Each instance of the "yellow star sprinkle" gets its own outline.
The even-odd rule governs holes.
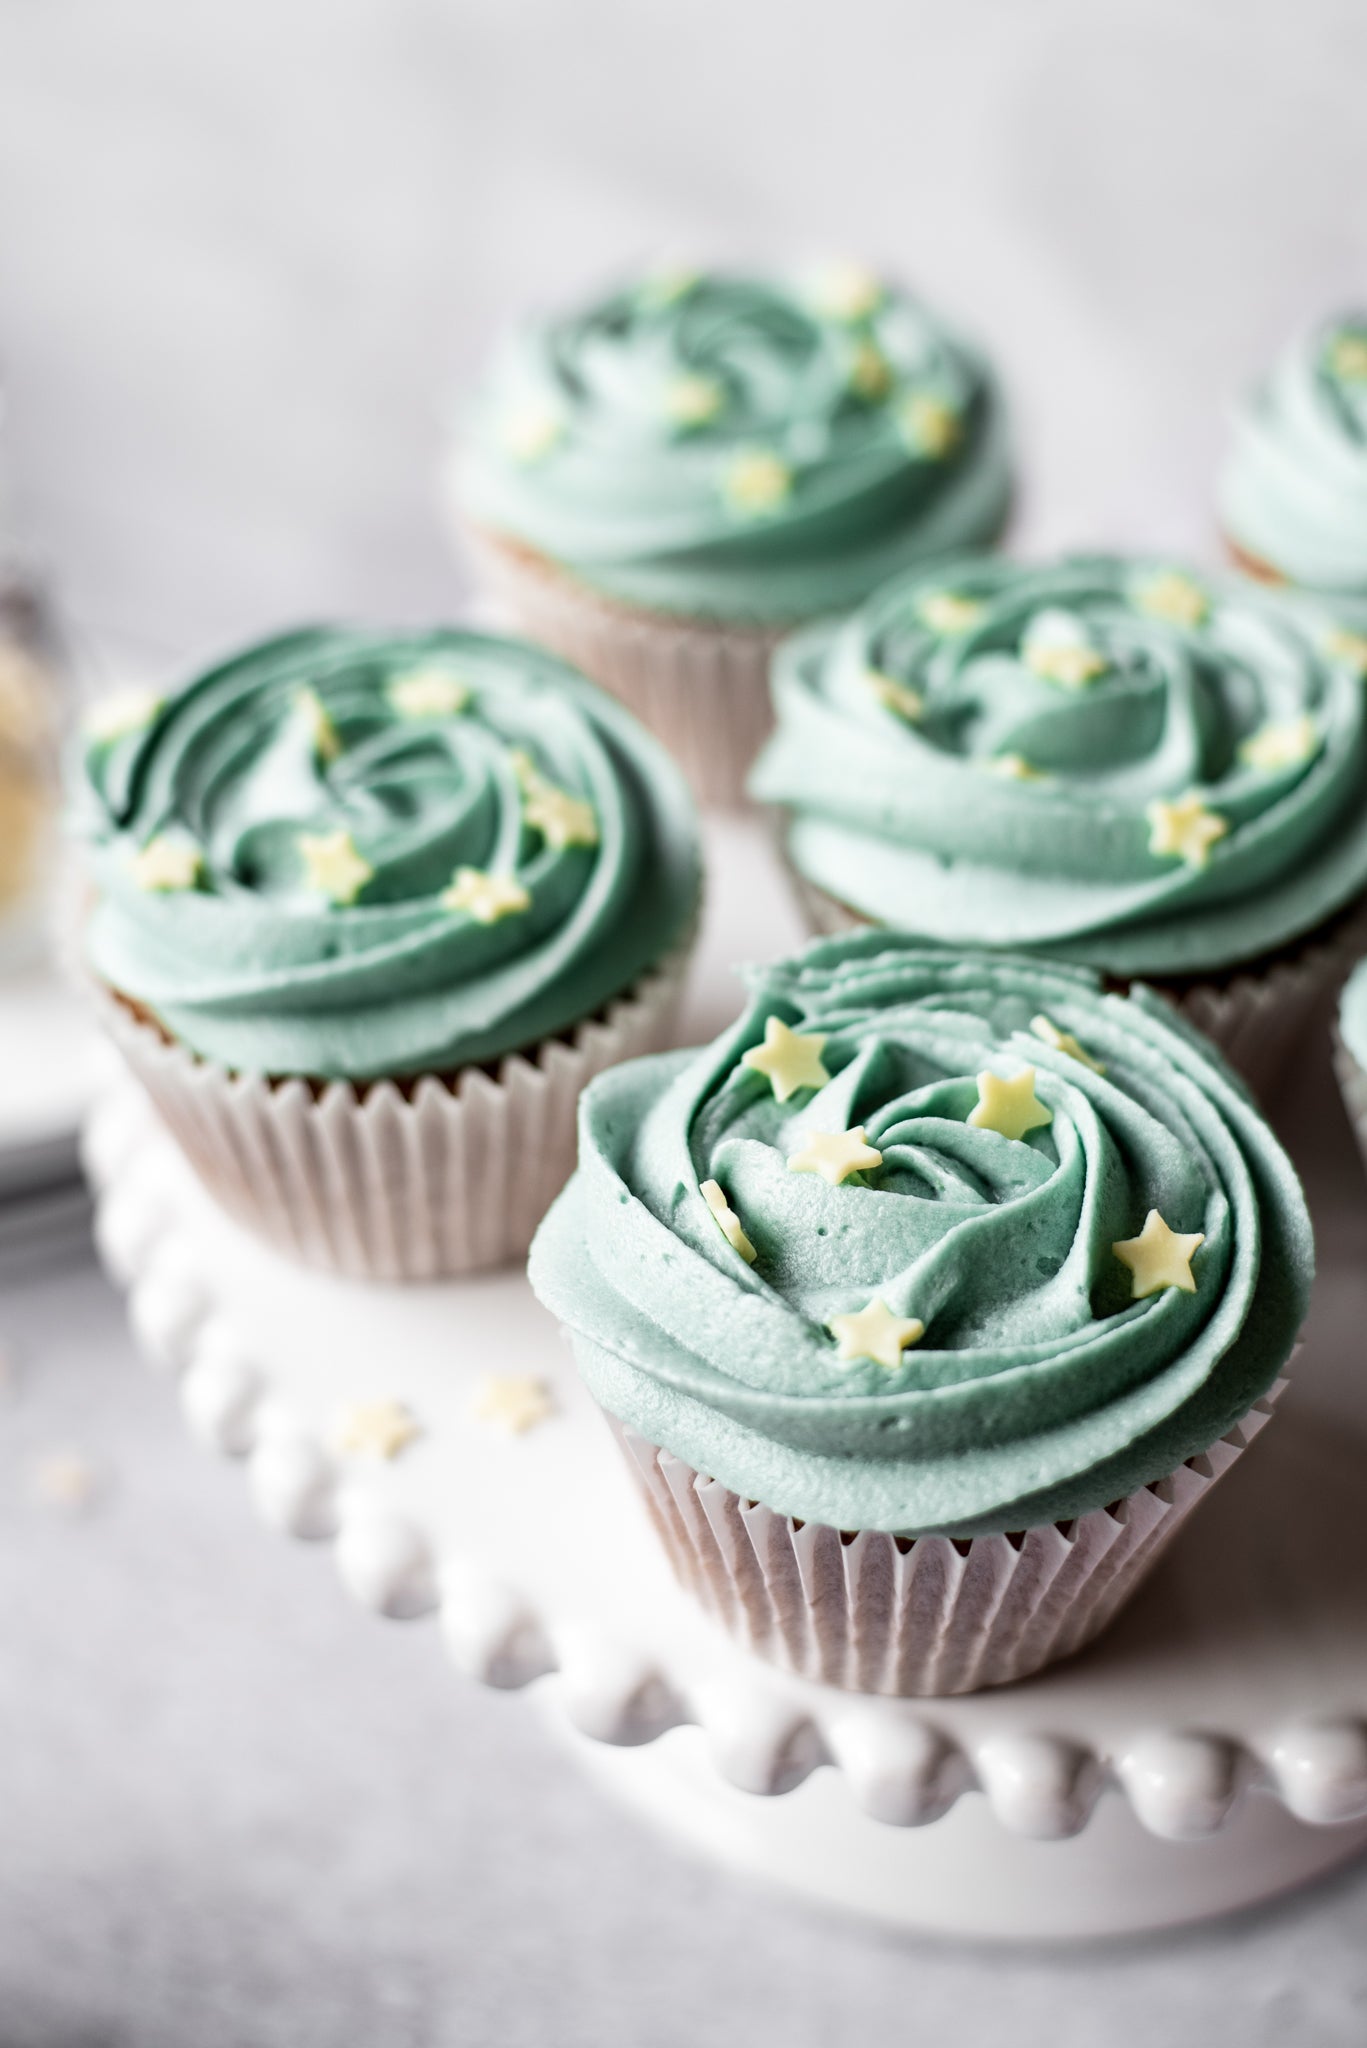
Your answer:
[[[882,1152],[866,1143],[866,1128],[860,1125],[847,1132],[827,1132],[809,1129],[802,1147],[787,1159],[788,1170],[803,1172],[818,1172],[831,1186],[839,1186],[850,1174],[874,1169],[882,1165]]]
[[[948,591],[928,593],[916,602],[917,614],[931,630],[941,636],[957,636],[971,630],[981,619],[985,607],[980,601]]]
[[[1061,1029],[1046,1015],[1040,1014],[1031,1020],[1030,1030],[1039,1038],[1053,1049],[1079,1062],[1099,1075],[1106,1072],[1105,1066],[1086,1051],[1075,1036]]]
[[[170,893],[193,889],[201,875],[203,864],[201,850],[190,839],[158,834],[148,841],[133,859],[133,878],[139,887],[148,892]]]
[[[831,1078],[821,1059],[828,1037],[824,1034],[801,1034],[791,1029],[782,1019],[772,1015],[766,1020],[764,1045],[750,1048],[742,1054],[742,1064],[762,1074],[769,1080],[775,1100],[783,1104],[800,1089],[824,1087]]]
[[[761,516],[776,510],[790,495],[793,479],[791,469],[778,455],[768,450],[756,448],[739,453],[726,469],[722,484],[723,494],[734,512]]]
[[[1002,779],[1022,781],[1039,781],[1047,779],[1042,771],[1035,767],[1020,754],[1009,752],[987,758],[982,764],[984,771]]]
[[[344,829],[325,834],[300,834],[295,842],[304,864],[308,887],[329,898],[337,905],[351,905],[373,875],[374,869],[359,852],[350,833]]]
[[[1164,571],[1142,582],[1133,592],[1133,601],[1137,608],[1150,615],[1187,627],[1195,627],[1208,615],[1209,597],[1193,579],[1177,571]]]
[[[502,431],[503,444],[509,453],[520,462],[535,463],[548,455],[560,441],[565,431],[565,423],[561,415],[550,406],[539,403],[530,403],[516,410],[505,419]]]
[[[470,688],[450,670],[439,663],[423,664],[394,678],[388,686],[387,695],[392,708],[400,717],[418,719],[459,715],[470,701]]]
[[[1010,1140],[1020,1140],[1031,1130],[1050,1125],[1054,1114],[1038,1100],[1035,1092],[1036,1068],[1028,1065],[1008,1081],[987,1069],[976,1076],[980,1099],[966,1120],[970,1125],[995,1132]]]
[[[315,753],[322,762],[332,762],[342,751],[342,741],[333,720],[315,691],[309,687],[298,692],[294,700],[296,712],[304,723]]]
[[[898,409],[898,425],[903,438],[913,452],[931,459],[942,459],[952,452],[961,438],[962,422],[958,413],[944,400],[922,393],[912,393],[904,399]]]
[[[873,1297],[862,1311],[833,1316],[826,1325],[838,1341],[837,1357],[843,1362],[865,1358],[893,1372],[900,1368],[903,1350],[919,1341],[924,1333],[924,1324],[917,1318],[899,1318],[891,1312],[881,1298]]]
[[[716,379],[700,374],[687,374],[674,379],[666,390],[664,404],[667,416],[680,426],[691,427],[703,425],[715,418],[722,409],[725,399],[723,387]]]
[[[559,852],[573,846],[592,846],[598,843],[599,831],[596,813],[588,800],[575,797],[542,775],[526,752],[520,748],[513,750],[510,759],[524,798],[524,817],[529,826],[540,832],[550,846]]]
[[[501,1426],[513,1435],[523,1434],[553,1416],[556,1410],[546,1381],[536,1376],[492,1375],[484,1377],[477,1395],[474,1412],[478,1420]]]
[[[471,867],[462,867],[457,870],[452,883],[442,894],[439,900],[443,909],[467,913],[475,922],[492,926],[505,916],[525,912],[532,902],[528,891],[510,875],[493,874]]]
[[[852,261],[841,261],[825,265],[815,279],[811,295],[813,307],[828,318],[844,322],[857,322],[867,319],[883,302],[884,288],[878,277],[867,267]]]
[[[143,730],[153,722],[163,705],[164,698],[154,691],[146,689],[128,689],[111,694],[94,704],[86,714],[83,723],[86,734],[96,742],[107,743]]]
[[[1266,724],[1243,742],[1237,751],[1240,761],[1261,771],[1272,772],[1301,765],[1315,753],[1319,739],[1318,726],[1311,715],[1304,713],[1291,719]]]
[[[875,343],[866,339],[860,341],[852,352],[848,377],[850,388],[861,398],[871,402],[877,402],[886,396],[893,382],[892,368],[887,358]]]
[[[1197,792],[1174,801],[1156,800],[1148,806],[1146,814],[1151,828],[1149,851],[1158,856],[1175,855],[1197,869],[1208,863],[1211,846],[1228,833],[1228,820],[1207,808]]]
[[[708,1179],[700,1184],[700,1193],[726,1241],[748,1263],[753,1264],[757,1256],[755,1249],[719,1183],[714,1179]]]
[[[1353,667],[1360,673],[1367,674],[1367,634],[1347,628],[1334,629],[1325,642],[1325,651],[1331,659],[1343,662]]]
[[[1113,1253],[1132,1273],[1132,1299],[1139,1301],[1170,1286],[1192,1294],[1196,1291],[1196,1283],[1190,1271],[1190,1260],[1204,1241],[1204,1233],[1174,1233],[1156,1209],[1150,1209],[1140,1235],[1134,1238],[1112,1243]]]
[[[368,1456],[391,1461],[422,1433],[419,1424],[405,1405],[393,1398],[370,1402],[358,1402],[343,1410],[338,1417],[333,1433],[334,1446],[341,1454]]]
[[[1088,641],[1080,625],[1068,613],[1043,611],[1032,620],[1021,641],[1020,652],[1024,665],[1041,678],[1070,689],[1084,688],[1104,672],[1109,665],[1105,656]]]
[[[1356,332],[1345,332],[1334,337],[1327,348],[1326,361],[1331,374],[1343,381],[1367,381],[1367,335]]]
[[[896,678],[877,671],[869,670],[865,679],[870,690],[885,707],[910,722],[918,722],[924,715],[924,697],[920,691]]]

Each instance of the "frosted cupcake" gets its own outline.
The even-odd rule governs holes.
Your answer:
[[[841,266],[798,278],[651,273],[584,305],[526,326],[493,364],[452,469],[451,490],[492,589],[521,628],[574,661],[628,703],[675,754],[704,802],[739,803],[745,770],[771,721],[766,680],[768,650],[785,625],[855,603],[899,566],[993,540],[1007,517],[1009,479],[1001,402],[984,359],[924,307],[858,267]]]
[[[1331,594],[1367,594],[1367,312],[1332,315],[1298,337],[1235,414],[1232,445],[1218,488],[1219,515],[1226,539],[1239,563],[1257,576]]]
[[[258,646],[162,701],[145,694],[98,708],[85,756],[84,806],[95,898],[83,939],[110,1028],[195,1168],[227,1209],[306,1261],[374,1278],[431,1278],[517,1258],[573,1163],[575,1102],[586,1080],[613,1061],[668,1044],[700,887],[694,816],[678,771],[623,710],[552,656],[517,643],[452,630],[396,637],[320,628]]]
[[[754,975],[740,1022],[704,1050],[633,1062],[597,1079],[581,1104],[579,1168],[534,1240],[530,1270],[535,1291],[568,1326],[581,1372],[621,1439],[678,1574],[724,1625],[757,1651],[807,1675],[875,1693],[944,1695],[1021,1677],[1078,1648],[1102,1628],[1265,1419],[1306,1310],[1313,1266],[1311,1228],[1294,1170],[1245,1093],[1206,1046],[1147,991],[1107,995],[1090,973],[999,955],[952,957],[879,932],[823,941],[792,961]]]
[[[1367,637],[1239,578],[1207,578],[1160,563],[1098,557],[1035,567],[981,559],[895,580],[845,622],[812,629],[779,649],[773,674],[779,727],[755,768],[751,788],[784,811],[786,853],[819,929],[863,921],[891,924],[941,944],[1023,949],[1083,963],[1125,983],[1139,976],[1165,991],[1258,1084],[1275,1072],[1319,999],[1346,971],[1367,878],[1367,745],[1363,685]]]
[[[1334,1061],[1345,1105],[1366,1166],[1367,1162],[1367,964],[1367,960],[1358,963],[1342,991],[1334,1040]]]

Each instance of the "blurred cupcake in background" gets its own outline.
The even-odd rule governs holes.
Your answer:
[[[569,311],[526,324],[494,361],[451,463],[449,493],[490,590],[519,628],[566,656],[625,701],[673,752],[703,802],[729,806],[742,801],[744,773],[768,727],[767,654],[784,627],[855,603],[898,567],[995,540],[1008,514],[1010,482],[1002,402],[985,358],[921,304],[863,268],[845,263],[790,277],[653,271]]]
[[[425,1279],[501,1263],[524,1254],[538,1219],[573,1165],[577,1094],[591,1076],[618,1059],[668,1044],[700,896],[693,806],[674,764],[618,705],[551,655],[525,645],[452,630],[400,636],[318,628],[255,647],[163,700],[143,691],[95,707],[86,748],[80,806],[94,896],[82,939],[107,1026],[203,1181],[233,1214],[307,1262],[378,1279]]]
[[[1088,965],[1124,985],[1139,977],[1165,992],[1257,1085],[1265,1087],[1324,995],[1358,952],[1367,878],[1367,638],[1305,602],[1157,562],[1101,557],[1031,567],[983,558],[894,580],[848,619],[794,636],[774,659],[777,729],[754,770],[752,789],[781,810],[785,853],[818,930],[864,922],[894,926],[944,945],[1026,950]]]
[[[1305,1316],[1314,1264],[1310,1224],[1294,1170],[1242,1087],[1151,991],[1107,995],[1091,972],[1006,955],[957,955],[873,930],[829,940],[752,977],[745,1014],[708,1048],[629,1063],[598,1079],[584,1097],[578,1170],[536,1236],[529,1269],[535,1292],[568,1327],[582,1377],[612,1422],[679,1578],[746,1645],[807,1676],[873,1693],[946,1695],[1021,1678],[1082,1646],[1103,1628],[1263,1422]]]
[[[22,640],[9,634],[0,608],[0,967],[31,956],[41,938],[43,889],[52,852],[55,787],[56,718],[49,671]]]
[[[1230,452],[1219,484],[1218,501],[1222,530],[1237,562],[1255,576],[1332,594],[1367,593],[1367,311],[1333,315],[1300,334],[1236,411]]]

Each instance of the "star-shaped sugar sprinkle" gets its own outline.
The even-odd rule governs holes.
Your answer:
[[[1045,610],[1036,614],[1027,627],[1020,644],[1020,656],[1026,667],[1043,679],[1068,689],[1083,689],[1105,672],[1109,665],[1107,657],[1090,642],[1080,622],[1069,613],[1059,610]]]
[[[170,893],[190,890],[195,887],[203,871],[203,858],[200,848],[190,838],[169,834],[159,834],[150,839],[135,855],[132,864],[133,879],[141,889],[149,892]]]
[[[967,1118],[969,1125],[995,1132],[1009,1140],[1021,1140],[1032,1130],[1050,1125],[1054,1114],[1038,1100],[1035,1090],[1036,1068],[1028,1064],[1008,1080],[987,1069],[976,1076],[980,1099]]]
[[[1031,1020],[1030,1028],[1034,1035],[1054,1050],[1072,1058],[1099,1075],[1104,1074],[1106,1070],[1104,1064],[1093,1057],[1073,1034],[1061,1029],[1046,1015],[1041,1013]]]
[[[667,386],[664,397],[664,409],[668,418],[681,427],[694,427],[704,425],[718,416],[725,402],[725,391],[717,379],[698,373],[679,375]]]
[[[457,675],[439,662],[420,665],[393,678],[386,692],[391,707],[401,717],[412,719],[438,718],[457,715],[464,711],[470,700],[470,687]]]
[[[857,396],[871,403],[875,403],[886,397],[893,383],[893,370],[885,354],[875,343],[863,338],[856,344],[851,353],[848,380],[850,387]]]
[[[847,260],[826,264],[816,273],[811,290],[811,302],[816,310],[830,319],[852,323],[868,319],[881,306],[884,296],[884,287],[877,275],[866,266]]]
[[[943,637],[955,637],[970,631],[982,618],[985,608],[981,601],[947,590],[929,592],[917,600],[915,608],[919,617],[930,630]]]
[[[133,688],[112,693],[97,701],[85,714],[82,727],[89,738],[98,743],[108,743],[146,729],[154,720],[163,706],[164,698],[154,690]]]
[[[868,670],[865,678],[868,688],[883,706],[909,722],[918,722],[924,716],[925,702],[922,693],[913,686],[880,671]]]
[[[793,476],[790,466],[771,450],[755,448],[737,454],[724,472],[722,483],[723,495],[734,512],[757,517],[776,511],[791,494]]]
[[[303,723],[315,755],[325,763],[335,760],[342,751],[342,741],[335,724],[316,692],[309,687],[298,691],[294,701],[295,711]]]
[[[1204,1233],[1177,1233],[1170,1228],[1156,1209],[1150,1209],[1141,1233],[1135,1238],[1113,1242],[1111,1251],[1132,1273],[1132,1300],[1140,1300],[1169,1287],[1193,1294],[1197,1289],[1190,1268],[1191,1259],[1204,1241]]]
[[[507,452],[520,462],[530,464],[538,462],[550,454],[564,437],[565,425],[563,417],[555,408],[543,403],[529,402],[510,413],[503,422],[501,437]]]
[[[1140,582],[1131,593],[1136,608],[1150,615],[1187,627],[1195,627],[1205,619],[1209,611],[1209,596],[1193,578],[1174,569],[1158,573]]]
[[[492,925],[507,916],[525,912],[531,905],[530,893],[511,875],[488,872],[466,866],[458,869],[450,886],[441,894],[440,903],[444,909],[468,914],[474,921],[484,925]]]
[[[404,1404],[391,1398],[353,1403],[341,1411],[334,1426],[332,1441],[337,1451],[343,1455],[364,1456],[386,1461],[393,1460],[422,1433],[417,1420]]]
[[[862,1311],[835,1315],[828,1320],[827,1327],[838,1341],[837,1358],[849,1362],[864,1358],[893,1372],[902,1364],[902,1352],[924,1336],[924,1324],[917,1318],[902,1318],[893,1314],[880,1297],[873,1297]]]
[[[556,1411],[547,1382],[540,1377],[508,1374],[489,1374],[484,1377],[477,1393],[474,1409],[476,1419],[502,1428],[514,1435],[521,1435],[553,1416]]]
[[[575,846],[590,847],[598,844],[599,832],[596,814],[591,803],[551,784],[545,784],[527,797],[524,803],[524,817],[528,825],[539,831],[550,846],[558,851]]]
[[[340,906],[352,905],[375,871],[359,851],[349,830],[339,829],[325,834],[299,834],[295,842],[304,866],[307,887]]]
[[[925,393],[911,393],[899,405],[897,415],[898,427],[904,441],[913,453],[936,461],[948,456],[959,443],[963,432],[961,416],[947,400]]]
[[[1275,772],[1301,765],[1313,756],[1319,746],[1319,730],[1315,720],[1308,712],[1288,719],[1267,723],[1242,742],[1238,750],[1238,757],[1242,763],[1264,772]]]
[[[846,1132],[831,1132],[809,1129],[802,1146],[788,1157],[787,1165],[790,1171],[819,1173],[831,1186],[838,1186],[851,1174],[873,1170],[882,1164],[882,1152],[867,1143],[865,1126],[859,1125]]]
[[[1339,380],[1349,382],[1367,381],[1367,334],[1357,331],[1349,330],[1334,336],[1326,350],[1326,361],[1331,374]]]
[[[1325,642],[1325,652],[1332,659],[1352,667],[1361,674],[1367,674],[1367,633],[1340,626],[1330,632]]]
[[[1005,752],[988,758],[981,763],[985,772],[1004,780],[1027,781],[1039,781],[1047,779],[1042,771],[1031,764],[1024,756],[1014,752]]]
[[[822,1058],[827,1039],[826,1034],[796,1032],[779,1017],[772,1015],[766,1019],[764,1044],[746,1050],[742,1055],[742,1064],[765,1076],[770,1083],[775,1100],[782,1104],[802,1088],[820,1089],[831,1079]]]
[[[1148,849],[1156,856],[1177,856],[1195,869],[1207,866],[1212,846],[1229,832],[1228,820],[1207,808],[1199,793],[1193,792],[1177,800],[1156,800],[1147,807],[1146,815],[1151,829]]]
[[[700,1193],[726,1241],[747,1263],[753,1264],[757,1256],[755,1248],[745,1231],[736,1212],[729,1203],[724,1191],[715,1179],[707,1179],[700,1184]]]

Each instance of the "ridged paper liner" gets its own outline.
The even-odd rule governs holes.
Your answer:
[[[1134,976],[1165,998],[1219,1049],[1259,1097],[1269,1097],[1320,1006],[1330,999],[1367,946],[1367,902],[1354,905],[1292,952],[1277,955],[1263,968],[1254,963],[1224,979],[1164,981],[1162,977]],[[868,926],[868,922],[802,876],[783,853],[784,862],[808,922],[815,932],[828,935]]]
[[[478,532],[465,538],[498,607],[512,627],[564,657],[624,703],[674,756],[702,806],[737,809],[745,804],[745,776],[773,724],[768,662],[773,648],[786,630],[681,620],[612,603],[573,581],[550,563]]]
[[[1286,1383],[1280,1379],[1212,1449],[1115,1504],[1065,1524],[1049,1524],[1012,1536],[899,1538],[876,1532],[844,1534],[826,1525],[798,1522],[742,1498],[609,1417],[679,1581],[746,1648],[796,1674],[860,1692],[906,1697],[943,1697],[1019,1680],[1078,1650],[1101,1632],[1155,1564],[1181,1526],[1261,1429]]]
[[[1336,1023],[1332,1033],[1333,1063],[1346,1110],[1367,1171],[1367,1073],[1347,1046]]]
[[[501,1059],[494,1074],[471,1066],[449,1078],[426,1076],[402,1088],[388,1080],[356,1086],[236,1075],[201,1059],[136,1016],[107,990],[96,990],[101,1019],[204,1185],[233,1217],[302,1262],[356,1278],[424,1282],[523,1260],[537,1225],[575,1166],[577,1099],[592,1077],[621,1061],[671,1045],[692,936],[654,971],[571,1033]]]

